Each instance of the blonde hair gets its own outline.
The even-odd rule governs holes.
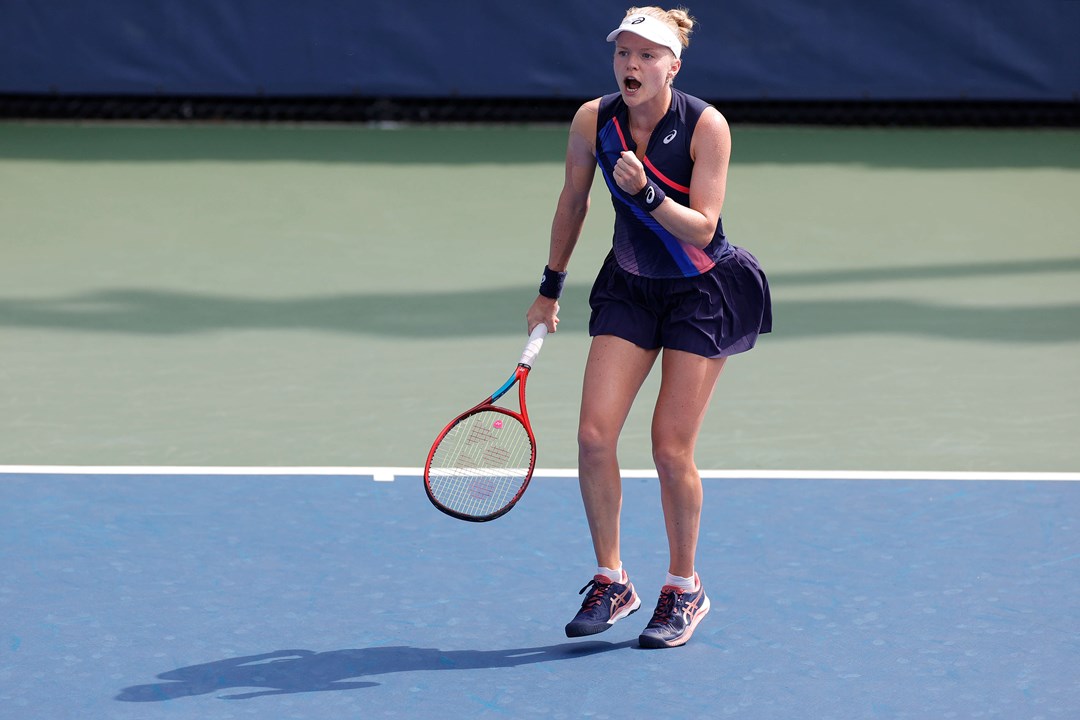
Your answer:
[[[665,10],[657,6],[648,6],[646,7],[633,7],[628,10],[625,17],[636,15],[649,15],[667,24],[675,33],[683,48],[688,47],[690,39],[695,23],[694,18],[690,16],[688,8],[680,7],[670,10]]]

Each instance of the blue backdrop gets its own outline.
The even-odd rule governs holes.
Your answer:
[[[286,2],[267,0],[0,0],[0,93],[275,96],[290,95],[349,95],[403,97],[591,97],[614,89],[606,33],[617,25],[626,7],[626,2],[553,0],[543,3],[478,2],[436,3],[429,0],[313,0]],[[962,99],[1077,100],[1080,91],[1080,0],[767,0],[688,1],[700,25],[685,59],[679,86],[709,99]]]

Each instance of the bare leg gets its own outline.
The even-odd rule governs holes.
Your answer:
[[[670,560],[669,573],[683,577],[691,577],[694,571],[703,495],[702,485],[694,457],[697,438],[716,383],[725,362],[724,358],[710,359],[689,353],[667,349],[663,355],[661,384],[652,424],[653,455],[661,485],[661,496],[669,545]]]
[[[580,489],[591,533],[598,566],[617,568],[620,562],[620,517],[622,501],[621,479],[617,456],[618,439],[634,399],[657,357],[658,351],[644,350],[625,340],[612,336],[598,336],[592,341],[585,371],[578,436]]]

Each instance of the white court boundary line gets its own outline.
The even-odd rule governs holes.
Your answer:
[[[399,477],[417,478],[423,476],[423,468],[382,466],[378,467],[251,467],[229,466],[86,466],[64,465],[0,465],[0,474],[123,475],[257,476],[371,476],[375,482],[393,482]],[[703,479],[822,480],[995,481],[1080,482],[1080,472],[988,472],[966,471],[874,471],[828,470],[699,470]],[[536,468],[533,478],[578,478],[578,469],[552,469]],[[622,478],[657,478],[656,470],[622,470]]]

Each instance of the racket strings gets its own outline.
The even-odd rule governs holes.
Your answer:
[[[481,517],[497,512],[515,499],[529,476],[533,455],[533,445],[527,429],[516,417],[492,410],[482,410],[464,418],[446,433],[433,454],[428,479],[432,495],[446,508],[472,516]]]

